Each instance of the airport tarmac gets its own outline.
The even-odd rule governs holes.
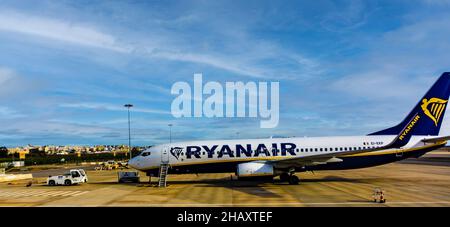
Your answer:
[[[26,182],[0,183],[0,206],[211,206],[312,206],[445,206],[450,206],[450,152],[434,152],[416,160],[412,159],[381,166],[357,170],[308,172],[298,174],[302,181],[299,185],[291,185],[275,181],[276,183],[230,180],[231,174],[169,175],[168,188],[159,188],[155,186],[158,178],[152,178],[153,186],[148,185],[148,177],[141,173],[141,184],[117,184],[117,171],[97,171],[88,169],[89,183],[75,186],[44,186],[45,174],[65,171],[71,167],[48,170],[42,170],[33,172],[35,178],[38,182],[29,187],[25,186]],[[372,191],[378,187],[385,191],[387,202],[382,204],[372,202]]]

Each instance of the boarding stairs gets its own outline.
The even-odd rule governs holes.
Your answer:
[[[168,173],[169,165],[168,163],[161,163],[160,167],[159,178],[159,182],[158,186],[161,187],[166,187],[167,183],[167,177]]]

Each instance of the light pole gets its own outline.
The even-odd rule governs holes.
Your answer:
[[[171,139],[172,135],[171,137],[171,128],[173,125],[172,124],[168,124],[169,128],[169,132],[170,138],[169,136],[170,140],[169,139],[171,145],[171,143],[172,137]]]
[[[128,111],[128,130],[129,134],[128,141],[128,150],[130,154],[130,161],[132,157],[131,148],[131,138],[130,121],[130,108],[134,106],[131,104],[125,104],[124,107],[126,107]]]

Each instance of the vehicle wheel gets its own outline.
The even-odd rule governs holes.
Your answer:
[[[56,184],[54,180],[50,180],[48,183],[49,186],[55,186]]]
[[[289,178],[289,184],[293,185],[297,185],[299,182],[300,181],[298,177],[294,175],[291,175]]]
[[[64,183],[64,185],[69,186],[73,183],[69,180],[65,180]]]
[[[289,174],[287,173],[282,173],[280,176],[280,180],[284,182],[290,181],[289,180]]]

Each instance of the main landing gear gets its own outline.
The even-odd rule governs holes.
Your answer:
[[[292,185],[297,185],[300,181],[300,180],[297,176],[292,173],[282,173],[280,176],[280,180],[284,182],[287,182]]]

